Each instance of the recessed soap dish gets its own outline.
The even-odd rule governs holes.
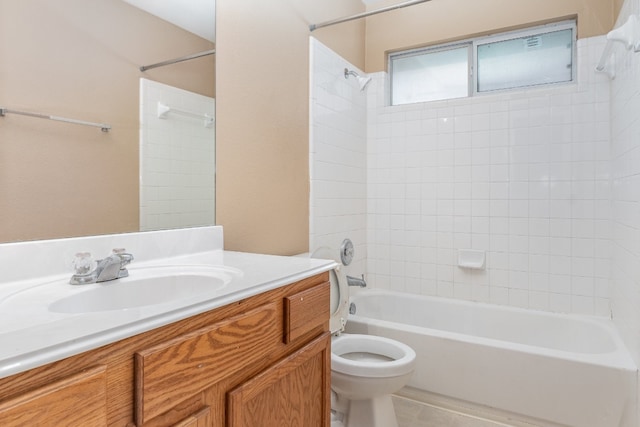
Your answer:
[[[458,249],[458,266],[462,268],[473,269],[484,269],[486,256],[485,251],[481,250],[465,249]]]

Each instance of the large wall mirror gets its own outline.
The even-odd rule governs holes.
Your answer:
[[[215,55],[206,55],[195,59],[141,71],[140,67],[215,49],[215,0],[207,0],[203,6],[196,0],[175,0],[179,11],[149,10],[149,6],[169,4],[154,0],[22,0],[0,2],[0,107],[9,110],[0,120],[0,242],[56,238],[213,224],[215,152],[215,104],[207,103],[215,99]],[[10,111],[35,113],[111,125],[109,130],[15,114]],[[210,212],[204,215],[193,214],[206,208]],[[159,116],[161,107],[170,109]],[[194,159],[207,160],[196,164]],[[141,187],[141,180],[150,185]],[[206,200],[198,199],[206,193]]]

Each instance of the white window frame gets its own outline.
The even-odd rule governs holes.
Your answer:
[[[467,46],[469,52],[468,67],[468,93],[467,97],[482,96],[505,92],[520,91],[532,88],[543,88],[575,84],[577,75],[577,54],[576,50],[577,40],[577,27],[575,18],[559,22],[535,26],[524,29],[501,33],[444,44],[396,52],[388,55],[389,85],[388,97],[390,105],[408,105],[406,104],[393,104],[393,60],[397,58],[403,58],[425,54],[435,53]],[[535,36],[568,29],[572,29],[572,69],[570,81],[532,85],[488,91],[478,92],[477,70],[478,66],[478,46],[510,40]],[[437,101],[421,101],[425,102],[439,102]],[[460,98],[446,98],[450,99],[462,99]]]

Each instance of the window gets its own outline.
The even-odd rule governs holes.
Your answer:
[[[468,78],[470,49],[468,45],[460,47],[452,47],[448,48],[395,56],[392,62],[392,105],[448,99],[468,96],[469,90]]]
[[[482,93],[543,85],[572,82],[575,77],[574,55],[575,33],[575,20],[560,23],[470,40],[460,43],[403,52],[390,55],[389,64],[391,87],[391,104],[396,105],[473,96]]]
[[[573,33],[572,28],[556,31],[511,39],[491,42],[477,43],[477,91],[482,92],[572,81],[573,71],[572,51]]]

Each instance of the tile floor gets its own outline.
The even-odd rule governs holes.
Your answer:
[[[512,427],[511,425],[479,418],[454,411],[445,409],[397,396],[393,396],[393,400],[399,427]]]

